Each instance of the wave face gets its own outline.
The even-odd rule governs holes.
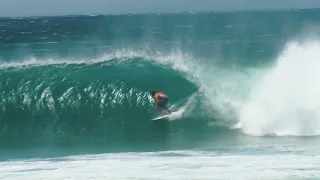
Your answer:
[[[145,61],[141,57],[122,62],[118,59],[112,59],[108,61],[89,64],[51,64],[36,66],[6,68],[1,71],[0,95],[1,99],[1,146],[8,146],[17,144],[24,145],[64,144],[96,142],[107,145],[145,142],[151,137],[149,126],[151,122],[150,119],[155,116],[154,102],[148,92],[152,89],[161,89],[165,88],[170,97],[171,104],[189,96],[197,91],[197,87],[186,79],[178,72]]]
[[[12,18],[8,19],[2,18],[0,37],[3,40],[0,49],[0,148],[51,147],[102,147],[112,151],[125,151],[134,150],[145,151],[160,148],[187,148],[211,145],[212,139],[215,143],[243,141],[243,137],[272,135],[279,136],[294,135],[292,136],[319,135],[319,105],[320,91],[316,80],[319,75],[318,60],[319,47],[315,31],[319,18],[317,9],[296,11],[208,13],[127,15]],[[177,113],[168,121],[149,121],[158,114],[154,107],[154,101],[148,93],[152,89],[166,92],[169,96],[169,104]],[[302,39],[306,42],[301,44],[297,43]]]

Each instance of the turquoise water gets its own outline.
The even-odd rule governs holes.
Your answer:
[[[77,16],[10,18],[0,18],[0,169],[2,179],[69,179],[188,179],[318,179],[318,162],[320,123],[320,88],[318,81],[320,74],[318,28],[320,10],[285,11],[161,14]],[[169,120],[149,121],[157,115],[153,100],[149,94],[150,90],[164,91],[169,95],[169,105],[176,113]]]

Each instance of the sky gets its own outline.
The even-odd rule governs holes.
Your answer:
[[[174,12],[197,11],[222,11],[245,10],[274,9],[309,8],[316,8],[320,7],[320,0],[0,0],[0,17],[15,16],[39,16],[62,15],[70,15],[75,14],[79,15],[84,14],[106,14],[149,13]]]

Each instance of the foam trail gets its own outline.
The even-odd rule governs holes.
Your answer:
[[[176,120],[180,119],[184,116],[188,116],[189,114],[187,113],[192,112],[192,111],[195,107],[195,100],[196,94],[193,94],[184,105],[177,110],[171,113],[171,114],[168,119],[172,121],[172,120]],[[174,109],[175,105],[174,105],[169,109]]]
[[[244,105],[240,113],[238,128],[242,128],[244,133],[260,136],[263,135],[294,135],[298,136],[303,135],[320,135],[320,85],[319,81],[320,75],[320,44],[317,42],[310,42],[305,44],[289,43],[287,48],[279,58],[276,65],[266,73],[259,83],[255,85],[251,92],[248,100]]]

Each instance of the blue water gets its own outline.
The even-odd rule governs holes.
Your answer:
[[[0,173],[2,179],[154,179],[318,179],[318,162],[320,123],[320,87],[317,82],[320,75],[318,28],[320,10],[303,10],[240,12],[120,15],[69,16],[12,18],[0,18]],[[151,121],[157,114],[153,100],[149,93],[151,89],[166,92],[169,96],[169,105],[175,113],[171,118],[157,121]]]

